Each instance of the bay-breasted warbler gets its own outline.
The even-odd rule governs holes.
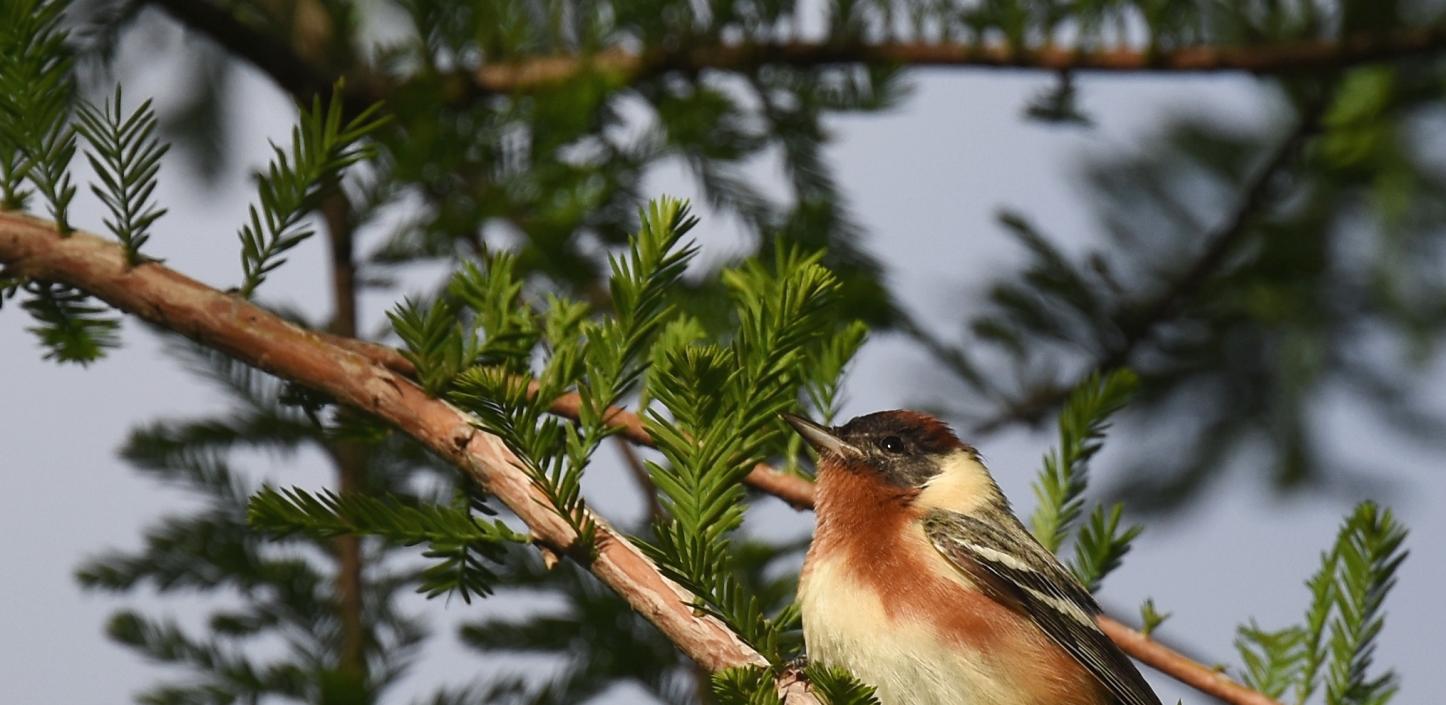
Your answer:
[[[792,415],[785,418],[818,452],[816,528],[801,575],[799,594],[808,659],[846,668],[875,688],[882,705],[1159,705],[1159,701],[1133,664],[1095,625],[1100,609],[1087,590],[1021,524],[975,450],[959,440],[946,424],[924,413],[887,410],[858,418],[832,429]]]

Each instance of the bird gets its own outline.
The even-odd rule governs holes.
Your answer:
[[[925,413],[892,409],[860,416],[838,427],[827,427],[788,413],[783,418],[817,451],[816,526],[800,576],[798,595],[807,661],[845,668],[874,690],[881,705],[1160,705],[1160,701],[1129,658],[1098,628],[1095,618],[1101,611],[1087,589],[1021,524],[975,448],[960,441],[947,424]]]

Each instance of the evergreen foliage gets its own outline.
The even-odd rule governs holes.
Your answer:
[[[23,287],[28,296],[21,304],[34,320],[36,324],[26,329],[38,336],[40,344],[46,349],[45,358],[62,363],[77,363],[85,365],[102,357],[106,349],[119,345],[118,331],[120,324],[107,307],[97,303],[86,293],[60,283],[32,280],[25,283]]]
[[[1120,566],[1124,555],[1129,552],[1130,544],[1143,530],[1143,526],[1134,525],[1120,531],[1119,524],[1123,511],[1123,504],[1117,503],[1107,509],[1102,504],[1095,507],[1086,523],[1078,532],[1075,547],[1075,558],[1072,564],[1073,571],[1082,584],[1093,593],[1098,590],[1105,576]]]
[[[853,321],[824,340],[812,360],[812,365],[815,371],[806,378],[804,388],[810,407],[818,413],[822,423],[831,424],[836,419],[842,402],[841,390],[845,369],[867,340],[868,326],[861,321]]]
[[[1148,382],[1130,414],[1171,439],[1171,450],[1141,443],[1123,461],[1130,481],[1107,490],[1141,511],[1164,510],[1193,499],[1232,462],[1260,443],[1270,452],[1269,473],[1261,474],[1275,490],[1290,491],[1348,476],[1367,484],[1373,480],[1321,449],[1319,396],[1336,384],[1348,387],[1406,438],[1440,438],[1444,422],[1402,378],[1438,354],[1443,329],[1438,231],[1443,215],[1419,200],[1437,189],[1434,160],[1424,156],[1409,127],[1437,105],[1430,71],[1374,66],[1345,72],[1338,83],[1324,75],[1281,84],[1277,98],[1265,98],[1279,119],[1258,127],[1229,126],[1198,116],[1167,121],[1135,149],[1096,159],[1082,173],[1104,242],[1071,254],[1017,210],[1007,210],[1000,220],[1027,256],[1027,265],[990,283],[986,310],[968,316],[969,346],[945,346],[978,370],[959,376],[966,390],[955,409],[972,412],[989,429],[1047,416],[1075,383],[1039,371],[1130,365]],[[1381,357],[1362,353],[1364,328],[1374,331],[1372,349],[1393,351]],[[1382,4],[1380,21],[1391,23],[1401,7]],[[1006,370],[988,364],[998,357],[1008,361]]]
[[[1145,636],[1149,636],[1172,615],[1169,612],[1164,613],[1159,612],[1152,598],[1148,598],[1140,605],[1140,617],[1141,625],[1140,630]]]
[[[550,296],[538,312],[522,297],[511,257],[496,257],[484,267],[463,267],[447,286],[447,295],[429,308],[409,302],[390,314],[423,383],[476,414],[482,427],[504,439],[532,478],[587,542],[589,525],[579,490],[582,474],[596,445],[614,431],[605,423],[607,412],[629,392],[649,401],[645,423],[666,463],[646,463],[665,510],[644,545],[670,576],[699,595],[699,606],[739,631],[743,638],[779,663],[797,650],[797,616],[789,590],[768,589],[727,535],[741,524],[744,506],[741,478],[759,461],[787,446],[777,415],[809,395],[819,405],[836,403],[838,378],[865,335],[858,323],[837,324],[837,281],[819,263],[819,257],[780,247],[771,260],[749,262],[721,273],[737,307],[737,327],[729,346],[699,344],[696,320],[665,304],[664,294],[683,286],[680,277],[695,248],[681,241],[693,222],[682,202],[665,198],[644,210],[638,232],[628,250],[612,259],[610,287],[613,310],[598,320],[581,304]],[[578,390],[578,424],[574,427],[546,414],[549,407],[570,387]],[[533,346],[540,342],[545,352],[533,377]],[[752,555],[772,557],[775,548]],[[459,321],[454,304],[467,312]]]
[[[721,705],[782,705],[782,700],[777,691],[771,669],[757,666],[751,667],[737,667],[724,670],[712,675],[712,686],[714,698]]]
[[[16,296],[24,282],[23,278],[0,270],[0,309],[4,309],[4,302]]]
[[[648,470],[660,492],[666,516],[654,525],[655,540],[645,546],[667,574],[698,596],[701,608],[715,615],[776,665],[786,659],[786,620],[769,620],[756,598],[747,594],[732,574],[729,533],[741,526],[744,506],[741,479],[779,443],[782,437],[778,414],[797,405],[814,356],[830,332],[838,282],[813,256],[779,248],[770,266],[756,261],[722,274],[738,305],[738,329],[731,345],[689,344],[670,351],[654,379],[651,392],[662,408],[647,410],[646,426],[668,464],[648,463]]]
[[[459,374],[470,366],[479,354],[475,337],[465,338],[456,323],[457,311],[449,301],[443,299],[428,307],[407,298],[395,310],[388,313],[393,330],[406,346],[403,354],[416,368],[418,381],[427,392],[434,395],[444,394]]]
[[[315,97],[309,109],[302,109],[298,124],[292,129],[290,152],[271,144],[273,157],[266,171],[257,178],[259,209],[254,203],[249,210],[249,220],[239,231],[242,247],[242,267],[245,278],[240,288],[241,294],[249,297],[271,271],[286,261],[280,256],[311,236],[315,231],[302,223],[305,218],[316,207],[328,188],[335,188],[346,168],[369,157],[372,151],[360,141],[381,125],[380,106],[372,106],[344,122],[344,108],[341,93],[342,85],[338,82],[324,110],[320,96]]]
[[[874,696],[874,689],[861,683],[845,670],[820,665],[810,664],[806,671],[808,679],[813,690],[821,699],[825,705],[877,705],[877,700]]]
[[[299,533],[320,538],[350,534],[376,536],[406,545],[429,544],[424,557],[441,560],[423,572],[418,590],[430,597],[456,592],[469,604],[473,595],[486,596],[496,576],[485,562],[500,562],[502,542],[528,543],[528,537],[513,531],[500,521],[482,522],[473,512],[491,513],[478,501],[469,502],[464,494],[459,505],[407,504],[392,496],[375,497],[361,494],[338,495],[328,491],[316,494],[297,488],[281,490],[265,487],[250,499],[247,517],[251,527],[281,537]]]
[[[472,339],[477,340],[475,350],[464,358],[474,363],[499,366],[520,371],[525,369],[523,362],[537,343],[543,330],[529,307],[522,305],[520,299],[524,283],[516,274],[516,259],[505,252],[497,252],[488,259],[486,274],[471,262],[464,262],[449,283],[448,290],[451,299],[461,303],[473,317],[470,331]],[[570,320],[580,309],[561,306],[559,314]],[[569,321],[552,321],[553,325],[568,326]],[[561,332],[553,329],[551,335],[555,338]]]
[[[1253,622],[1238,629],[1236,644],[1244,666],[1242,676],[1246,684],[1274,699],[1280,699],[1292,685],[1296,683],[1301,669],[1301,650],[1302,632],[1296,628],[1269,631],[1261,629]]]
[[[537,556],[510,550],[505,571],[510,586],[527,589],[560,606],[521,618],[517,615],[482,618],[467,622],[458,633],[462,642],[488,659],[516,653],[550,656],[561,662],[561,667],[544,679],[517,674],[517,691],[529,694],[529,702],[584,703],[623,682],[634,684],[661,703],[696,703],[696,673],[690,661],[628,605],[576,565],[564,563],[548,569]]]
[[[330,452],[347,421],[341,413],[325,415],[319,425],[298,407],[284,405],[285,389],[275,378],[189,343],[180,343],[173,352],[197,374],[219,386],[233,406],[216,417],[155,422],[134,430],[121,455],[139,470],[166,486],[184,490],[197,504],[156,520],[146,531],[138,550],[112,550],[83,563],[76,578],[89,589],[120,593],[149,589],[163,596],[202,598],[208,619],[200,626],[184,626],[166,618],[123,608],[112,617],[106,632],[122,645],[155,662],[168,665],[174,674],[137,695],[140,702],[197,704],[240,701],[349,702],[380,697],[410,663],[428,631],[421,619],[402,609],[400,597],[426,583],[430,567],[396,566],[387,558],[398,550],[386,544],[367,545],[366,604],[366,677],[348,671],[340,661],[342,608],[335,593],[336,569],[323,559],[332,551],[322,536],[294,535],[279,543],[265,538],[247,522],[247,503],[259,484],[239,461],[263,450],[271,458],[287,458],[306,448]],[[455,476],[402,440],[385,434],[369,446],[368,476],[376,492],[410,508],[429,506],[431,499],[408,488],[420,474],[450,481]],[[442,527],[458,528],[450,509],[441,509]],[[493,532],[492,524],[478,522],[478,531]]]
[[[645,371],[650,344],[672,311],[661,295],[677,281],[695,251],[692,246],[680,246],[683,235],[697,222],[688,215],[686,203],[666,198],[655,202],[641,214],[641,226],[624,256],[611,258],[613,314],[599,321],[588,319],[586,306],[551,296],[540,325],[549,354],[534,386],[516,371],[529,369],[528,350],[509,344],[538,325],[512,315],[499,317],[499,300],[515,301],[518,291],[509,259],[489,268],[488,276],[498,277],[502,283],[483,282],[477,269],[466,270],[453,281],[452,290],[474,294],[463,299],[483,307],[473,311],[479,327],[492,322],[492,330],[474,329],[469,335],[473,341],[480,330],[491,340],[504,340],[491,354],[513,353],[511,364],[474,366],[461,376],[453,399],[478,415],[481,427],[505,440],[539,488],[579,534],[580,549],[589,551],[594,530],[579,489],[582,473],[599,444],[615,430],[606,423],[611,409],[633,387]],[[551,404],[575,385],[579,401],[577,426],[545,417]],[[471,360],[480,356],[471,350]]]
[[[842,402],[842,385],[846,368],[868,339],[869,325],[857,319],[833,332],[822,341],[810,359],[810,369],[804,380],[805,400],[818,420],[831,425],[837,418]],[[777,465],[783,471],[798,474],[807,473],[801,462],[806,456],[804,440],[797,434],[787,434],[783,461]],[[852,311],[843,299],[839,307]]]
[[[136,551],[110,551],[81,565],[76,578],[89,589],[207,597],[204,626],[121,609],[106,628],[114,640],[171,670],[140,702],[382,702],[428,635],[421,617],[406,610],[407,591],[481,598],[501,589],[552,597],[552,609],[476,620],[461,629],[462,642],[483,654],[544,653],[560,664],[552,674],[508,673],[472,686],[440,686],[428,703],[580,703],[627,681],[663,702],[745,703],[777,703],[776,679],[801,649],[793,567],[801,544],[742,535],[751,497],[740,481],[761,460],[798,472],[802,445],[776,418],[794,408],[828,420],[840,410],[840,377],[870,334],[897,332],[919,344],[960,380],[959,405],[989,429],[1059,413],[1059,441],[1035,483],[1034,533],[1056,553],[1074,538],[1074,573],[1093,591],[1121,562],[1140,527],[1121,527],[1122,504],[1087,506],[1088,464],[1127,398],[1176,448],[1129,493],[1143,509],[1185,500],[1246,444],[1265,439],[1282,489],[1326,478],[1310,429],[1317,395],[1341,381],[1362,389],[1403,428],[1428,437],[1443,425],[1417,407],[1391,355],[1360,355],[1360,330],[1382,331],[1415,365],[1430,362],[1446,323],[1440,268],[1439,170],[1412,130],[1439,110],[1440,68],[1428,61],[1339,68],[1272,80],[1293,123],[1243,131],[1197,120],[1173,121],[1139,152],[1096,159],[1084,175],[1108,240],[1078,255],[1011,210],[1000,218],[1028,260],[990,284],[984,311],[964,309],[965,341],[950,345],[898,304],[825,158],[831,118],[847,112],[890,110],[907,95],[904,66],[849,62],[850,52],[913,42],[995,43],[1023,58],[1063,40],[1084,50],[1144,43],[1152,58],[1182,47],[1313,41],[1414,29],[1428,11],[1401,3],[1224,3],[717,3],[656,0],[570,4],[438,0],[166,3],[165,14],[128,1],[0,0],[0,210],[25,209],[38,193],[61,234],[69,233],[76,137],[85,137],[107,225],[135,265],[164,206],[152,199],[167,140],[214,174],[226,161],[223,96],[237,58],[252,63],[303,105],[288,149],[276,146],[243,226],[241,295],[250,296],[314,230],[309,221],[327,197],[346,212],[328,220],[337,312],[427,260],[455,265],[440,293],[404,300],[388,316],[423,389],[474,415],[479,428],[497,435],[579,538],[567,562],[548,567],[452,468],[365,414],[188,344],[175,352],[233,404],[221,415],[150,422],[136,429],[121,455],[161,484],[186,490],[195,506],[155,520]],[[1238,637],[1245,682],[1271,696],[1338,705],[1382,705],[1395,695],[1399,680],[1373,662],[1405,535],[1390,513],[1367,502],[1350,515],[1314,578],[1303,623],[1271,632],[1251,622]],[[658,448],[641,465],[656,514],[626,529],[672,579],[771,663],[703,675],[661,634],[585,571],[595,529],[581,486],[617,406],[637,411]],[[210,35],[175,78],[182,103],[122,112],[121,95],[71,111],[76,86],[93,86],[123,37],[173,21]],[[49,359],[86,364],[116,343],[118,323],[80,289],[2,271],[0,301],[20,293]],[[716,213],[741,225],[747,243],[729,260],[699,264],[687,204],[666,198],[637,211],[660,168],[681,167]],[[270,489],[254,457],[287,461],[304,449],[320,452],[347,490]],[[1053,125],[1089,126],[1071,70],[1024,111]],[[844,672],[814,664],[803,675],[829,705],[873,703],[871,691]],[[746,169],[775,159],[786,187],[763,189]],[[596,61],[532,84],[536,59],[555,69],[567,56]],[[357,233],[401,220],[368,252]],[[1140,609],[1147,633],[1165,621],[1148,600]],[[339,313],[331,330],[352,336],[358,323]],[[403,28],[379,45],[378,19]],[[1056,369],[1085,370],[1079,381],[1057,379]],[[575,421],[550,413],[575,402]],[[622,47],[637,61],[613,63]]]
[[[1326,701],[1328,705],[1380,705],[1390,700],[1399,686],[1395,673],[1389,670],[1372,678],[1369,672],[1373,664],[1376,641],[1384,625],[1383,604],[1396,579],[1395,574],[1408,553],[1401,548],[1407,531],[1397,523],[1389,510],[1383,510],[1373,503],[1366,502],[1359,505],[1343,526],[1335,547],[1338,562],[1336,577],[1335,615],[1332,619],[1329,640],[1331,666],[1326,678]]]
[[[28,195],[21,182],[28,179],[44,198],[61,235],[71,232],[68,216],[69,206],[76,190],[67,171],[76,149],[76,135],[68,119],[75,86],[71,73],[73,60],[62,25],[66,2],[51,0],[8,0],[0,10],[0,207],[8,211],[25,207]]]
[[[1272,631],[1262,629],[1253,622],[1240,628],[1236,643],[1244,664],[1243,676],[1247,684],[1276,699],[1292,694],[1297,705],[1307,705],[1324,684],[1323,702],[1327,705],[1379,705],[1390,701],[1400,684],[1393,670],[1371,675],[1377,638],[1385,623],[1381,609],[1407,553],[1402,547],[1407,532],[1388,511],[1369,501],[1359,504],[1342,525],[1333,547],[1322,555],[1321,569],[1307,581],[1311,599],[1303,624]]]
[[[1132,542],[1144,529],[1139,524],[1120,529],[1124,507],[1122,503],[1096,505],[1084,525],[1075,533],[1074,526],[1083,511],[1089,479],[1088,462],[1100,450],[1111,417],[1124,407],[1140,382],[1131,370],[1120,369],[1103,376],[1092,374],[1070,393],[1058,420],[1059,445],[1046,454],[1040,473],[1032,485],[1038,503],[1029,521],[1035,536],[1043,546],[1057,553],[1073,532],[1075,556],[1070,569],[1090,592],[1098,592],[1105,577],[1120,565]],[[1152,604],[1145,620],[1151,630],[1161,619],[1151,624]]]
[[[1084,507],[1084,493],[1088,486],[1088,462],[1101,448],[1110,417],[1123,408],[1138,384],[1138,378],[1130,370],[1116,370],[1104,376],[1092,375],[1070,394],[1058,421],[1059,445],[1046,455],[1040,474],[1032,485],[1037,501],[1030,523],[1036,538],[1047,548],[1057,553],[1072,531]],[[1097,505],[1075,537],[1075,557],[1071,566],[1077,578],[1092,592],[1097,591],[1106,575],[1119,567],[1132,542],[1144,528],[1137,525],[1120,530],[1123,504],[1115,503],[1108,508],[1103,504]]]
[[[156,137],[157,120],[148,99],[126,118],[122,110],[122,89],[118,84],[114,96],[100,108],[82,102],[78,110],[79,130],[91,147],[87,158],[104,187],[92,185],[92,190],[112,214],[104,223],[125,247],[129,261],[133,264],[140,263],[140,247],[149,239],[148,228],[166,212],[152,201],[161,159],[169,149],[169,145],[160,144]]]
[[[718,705],[780,705],[784,700],[779,696],[775,669],[755,666],[726,669],[712,675],[713,694]],[[874,696],[874,689],[860,682],[844,669],[810,663],[801,674],[808,684],[809,692],[824,705],[877,705],[878,701]]]

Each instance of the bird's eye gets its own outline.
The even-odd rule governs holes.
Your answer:
[[[904,452],[904,445],[901,439],[897,436],[888,436],[878,441],[878,446],[887,453],[900,454]]]

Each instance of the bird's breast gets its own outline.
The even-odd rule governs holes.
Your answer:
[[[878,537],[853,537],[869,542],[871,546],[820,545],[817,536],[806,560],[799,593],[809,660],[847,668],[876,689],[882,705],[1097,705],[1097,687],[1079,687],[1080,668],[1021,615],[985,596],[929,545],[924,534],[911,523],[883,544]]]

